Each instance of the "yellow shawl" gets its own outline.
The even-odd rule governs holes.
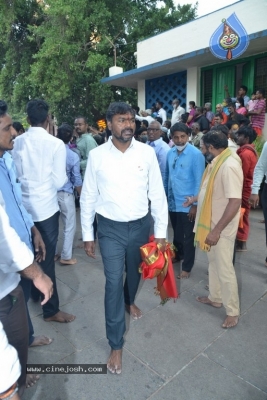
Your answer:
[[[206,238],[208,234],[211,230],[211,222],[212,200],[212,196],[213,190],[214,180],[218,171],[221,166],[232,153],[230,149],[226,148],[217,158],[215,163],[211,170],[208,182],[199,217],[196,229],[195,238],[194,242],[201,250],[206,251],[210,251],[210,246],[205,243]],[[201,187],[202,187],[204,181],[207,175],[209,168],[206,168],[202,178]]]

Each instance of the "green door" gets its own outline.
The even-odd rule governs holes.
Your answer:
[[[227,85],[229,90],[230,95],[233,97],[235,93],[235,66],[233,65],[231,66],[227,66],[215,69],[213,79],[214,79],[213,84],[213,94],[212,99],[213,97],[212,106],[213,110],[215,110],[216,104],[221,103],[222,103],[226,95],[225,94],[224,86]]]
[[[248,91],[247,94],[250,98],[253,92],[254,88],[254,60],[250,60],[244,64],[242,72],[242,84],[248,87]]]

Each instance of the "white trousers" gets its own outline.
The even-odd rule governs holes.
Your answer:
[[[59,191],[57,195],[61,218],[63,223],[64,230],[63,233],[63,246],[61,254],[61,259],[68,260],[72,258],[72,250],[74,237],[76,229],[76,212],[74,195],[63,191]]]

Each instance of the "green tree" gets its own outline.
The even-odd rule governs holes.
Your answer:
[[[86,115],[91,123],[104,115],[110,101],[121,100],[136,104],[136,91],[128,89],[100,84],[100,79],[108,75],[108,68],[114,64],[114,53],[112,43],[116,46],[117,64],[127,70],[137,67],[134,55],[138,41],[194,19],[197,5],[193,7],[189,5],[175,7],[172,0],[164,0],[159,7],[157,0],[121,0],[117,3],[112,0],[0,0],[0,4],[2,12],[0,18],[0,47],[1,53],[0,94],[10,105],[12,111],[18,113],[24,110],[26,102],[31,98],[42,97],[49,103],[59,122],[72,122],[75,115]]]

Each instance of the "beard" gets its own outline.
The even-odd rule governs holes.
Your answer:
[[[207,163],[211,163],[214,158],[214,154],[213,156],[212,154],[208,152],[204,154],[205,159]]]
[[[133,129],[129,128],[122,130],[120,135],[116,134],[117,133],[112,132],[112,134],[118,141],[122,143],[127,143],[125,142],[131,141],[134,135],[134,133]],[[126,137],[123,137],[123,133],[127,133],[126,132],[131,134],[131,137],[130,135]]]

